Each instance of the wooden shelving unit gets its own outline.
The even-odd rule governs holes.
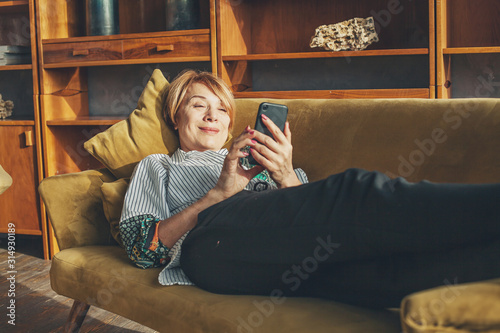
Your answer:
[[[6,100],[13,100],[14,108],[12,117],[0,121],[0,165],[13,177],[13,185],[1,196],[0,205],[0,233],[7,233],[9,223],[15,223],[16,234],[23,235],[34,235],[43,237],[43,251],[45,258],[49,257],[45,213],[40,204],[40,200],[37,189],[39,182],[43,177],[42,149],[41,140],[39,101],[38,61],[35,24],[35,9],[33,0],[0,2],[0,23],[2,27],[0,34],[0,45],[10,45],[30,47],[30,62],[25,64],[6,65],[0,66],[0,92]]]
[[[182,68],[192,67],[216,72],[215,0],[200,0],[201,21],[199,29],[172,31],[166,31],[165,0],[119,0],[119,34],[103,36],[87,36],[85,26],[85,9],[81,1],[53,0],[37,0],[39,60],[41,84],[41,123],[43,135],[45,177],[103,167],[83,149],[83,143],[99,132],[126,118],[135,107],[138,98],[137,91],[142,91],[154,68],[159,68],[172,79]],[[109,99],[101,103],[103,110],[94,110],[92,104],[97,97]],[[111,107],[118,99],[126,113],[119,113]],[[107,83],[102,94],[98,86],[104,78]],[[51,241],[51,255],[58,251],[56,244]]]
[[[436,2],[437,22],[437,70],[438,98],[463,98],[500,97],[500,83],[497,83],[500,72],[500,22],[498,18],[500,14],[500,2],[493,0],[441,0]]]
[[[435,98],[434,0],[429,0],[400,3],[398,7],[388,6],[387,1],[360,0],[351,2],[318,0],[308,1],[288,1],[242,0],[237,2],[217,1],[218,48],[220,52],[218,59],[219,73],[233,89],[237,97],[318,98],[381,98],[404,97]],[[310,40],[319,25],[335,23],[355,17],[365,18],[373,15],[380,40],[362,51],[328,52],[308,47]],[[377,67],[386,66],[385,71],[399,71],[404,75],[395,86],[391,86],[392,76],[378,83],[363,82],[366,71],[356,70],[357,58],[369,60],[373,65],[373,81],[377,76]],[[264,84],[258,77],[282,76],[285,87],[290,81],[299,82],[306,76],[309,84],[289,85],[288,89],[273,89],[280,84]],[[350,84],[344,84],[341,78],[334,80],[337,70],[349,67],[352,75]],[[310,78],[301,68],[305,63],[308,71],[313,71]],[[296,70],[296,75],[287,75]],[[415,77],[421,80],[415,84]],[[422,77],[422,70],[427,74]]]

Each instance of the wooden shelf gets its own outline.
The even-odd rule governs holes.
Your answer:
[[[500,53],[500,46],[493,46],[491,47],[460,47],[444,48],[443,50],[443,54],[479,54],[496,53]]]
[[[247,61],[270,60],[300,59],[321,58],[347,57],[382,56],[407,55],[429,55],[429,48],[415,48],[413,49],[396,49],[374,50],[352,51],[326,52],[308,52],[286,53],[258,54],[239,55],[229,56],[223,56],[222,61]]]
[[[21,1],[4,1],[0,2],[0,14],[3,13],[14,13],[19,12],[28,11],[29,7],[29,1],[27,0],[23,0]]]
[[[19,119],[21,120],[11,119],[6,119],[4,120],[0,120],[0,126],[33,126],[35,125],[35,121],[33,120],[25,120]]]
[[[4,71],[19,70],[32,70],[33,66],[30,64],[19,64],[17,65],[1,65],[0,67],[0,71]]]
[[[65,118],[49,120],[45,123],[49,126],[106,126],[113,125],[117,123],[122,120],[126,119],[126,117],[121,117],[89,116],[81,117],[70,119],[63,119]]]
[[[15,1],[1,1],[0,3],[0,7],[11,7],[24,6],[28,6],[28,0],[19,0]]]
[[[310,91],[259,91],[235,92],[234,94],[236,98],[265,98],[288,99],[303,99],[307,98],[322,99],[330,99],[334,98],[343,99],[381,98],[422,98],[426,99],[430,98],[430,89],[421,88],[423,89],[370,89],[348,90],[318,90]]]

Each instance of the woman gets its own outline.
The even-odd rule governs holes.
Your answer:
[[[272,138],[248,127],[233,141],[229,151],[223,148],[233,124],[234,104],[232,94],[224,82],[210,73],[189,71],[183,73],[171,84],[165,104],[165,118],[178,131],[180,147],[171,157],[159,154],[149,156],[139,163],[135,170],[126,196],[120,224],[121,233],[128,255],[139,266],[145,268],[168,264],[158,278],[162,284],[195,284],[210,291],[221,293],[304,296],[324,297],[360,305],[379,307],[398,306],[400,299],[408,293],[441,284],[446,274],[460,275],[461,282],[499,276],[500,264],[473,270],[474,259],[464,263],[462,272],[447,270],[446,266],[431,271],[425,268],[438,266],[436,260],[464,262],[457,247],[470,246],[498,239],[500,185],[440,185],[427,182],[411,184],[402,179],[391,180],[382,174],[353,169],[310,184],[302,170],[292,168],[292,137],[288,122],[282,132],[265,116],[263,121],[273,134]],[[261,166],[244,167],[240,161],[251,153]]]

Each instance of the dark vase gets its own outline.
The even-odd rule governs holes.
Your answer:
[[[119,34],[119,0],[86,0],[86,21],[87,35],[95,36],[98,35],[108,35]]]
[[[200,5],[199,0],[166,0],[166,30],[181,30],[196,29],[200,27]]]

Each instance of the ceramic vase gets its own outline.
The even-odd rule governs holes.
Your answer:
[[[91,36],[102,35],[108,35],[119,34],[119,0],[86,0],[86,21],[87,35]]]

